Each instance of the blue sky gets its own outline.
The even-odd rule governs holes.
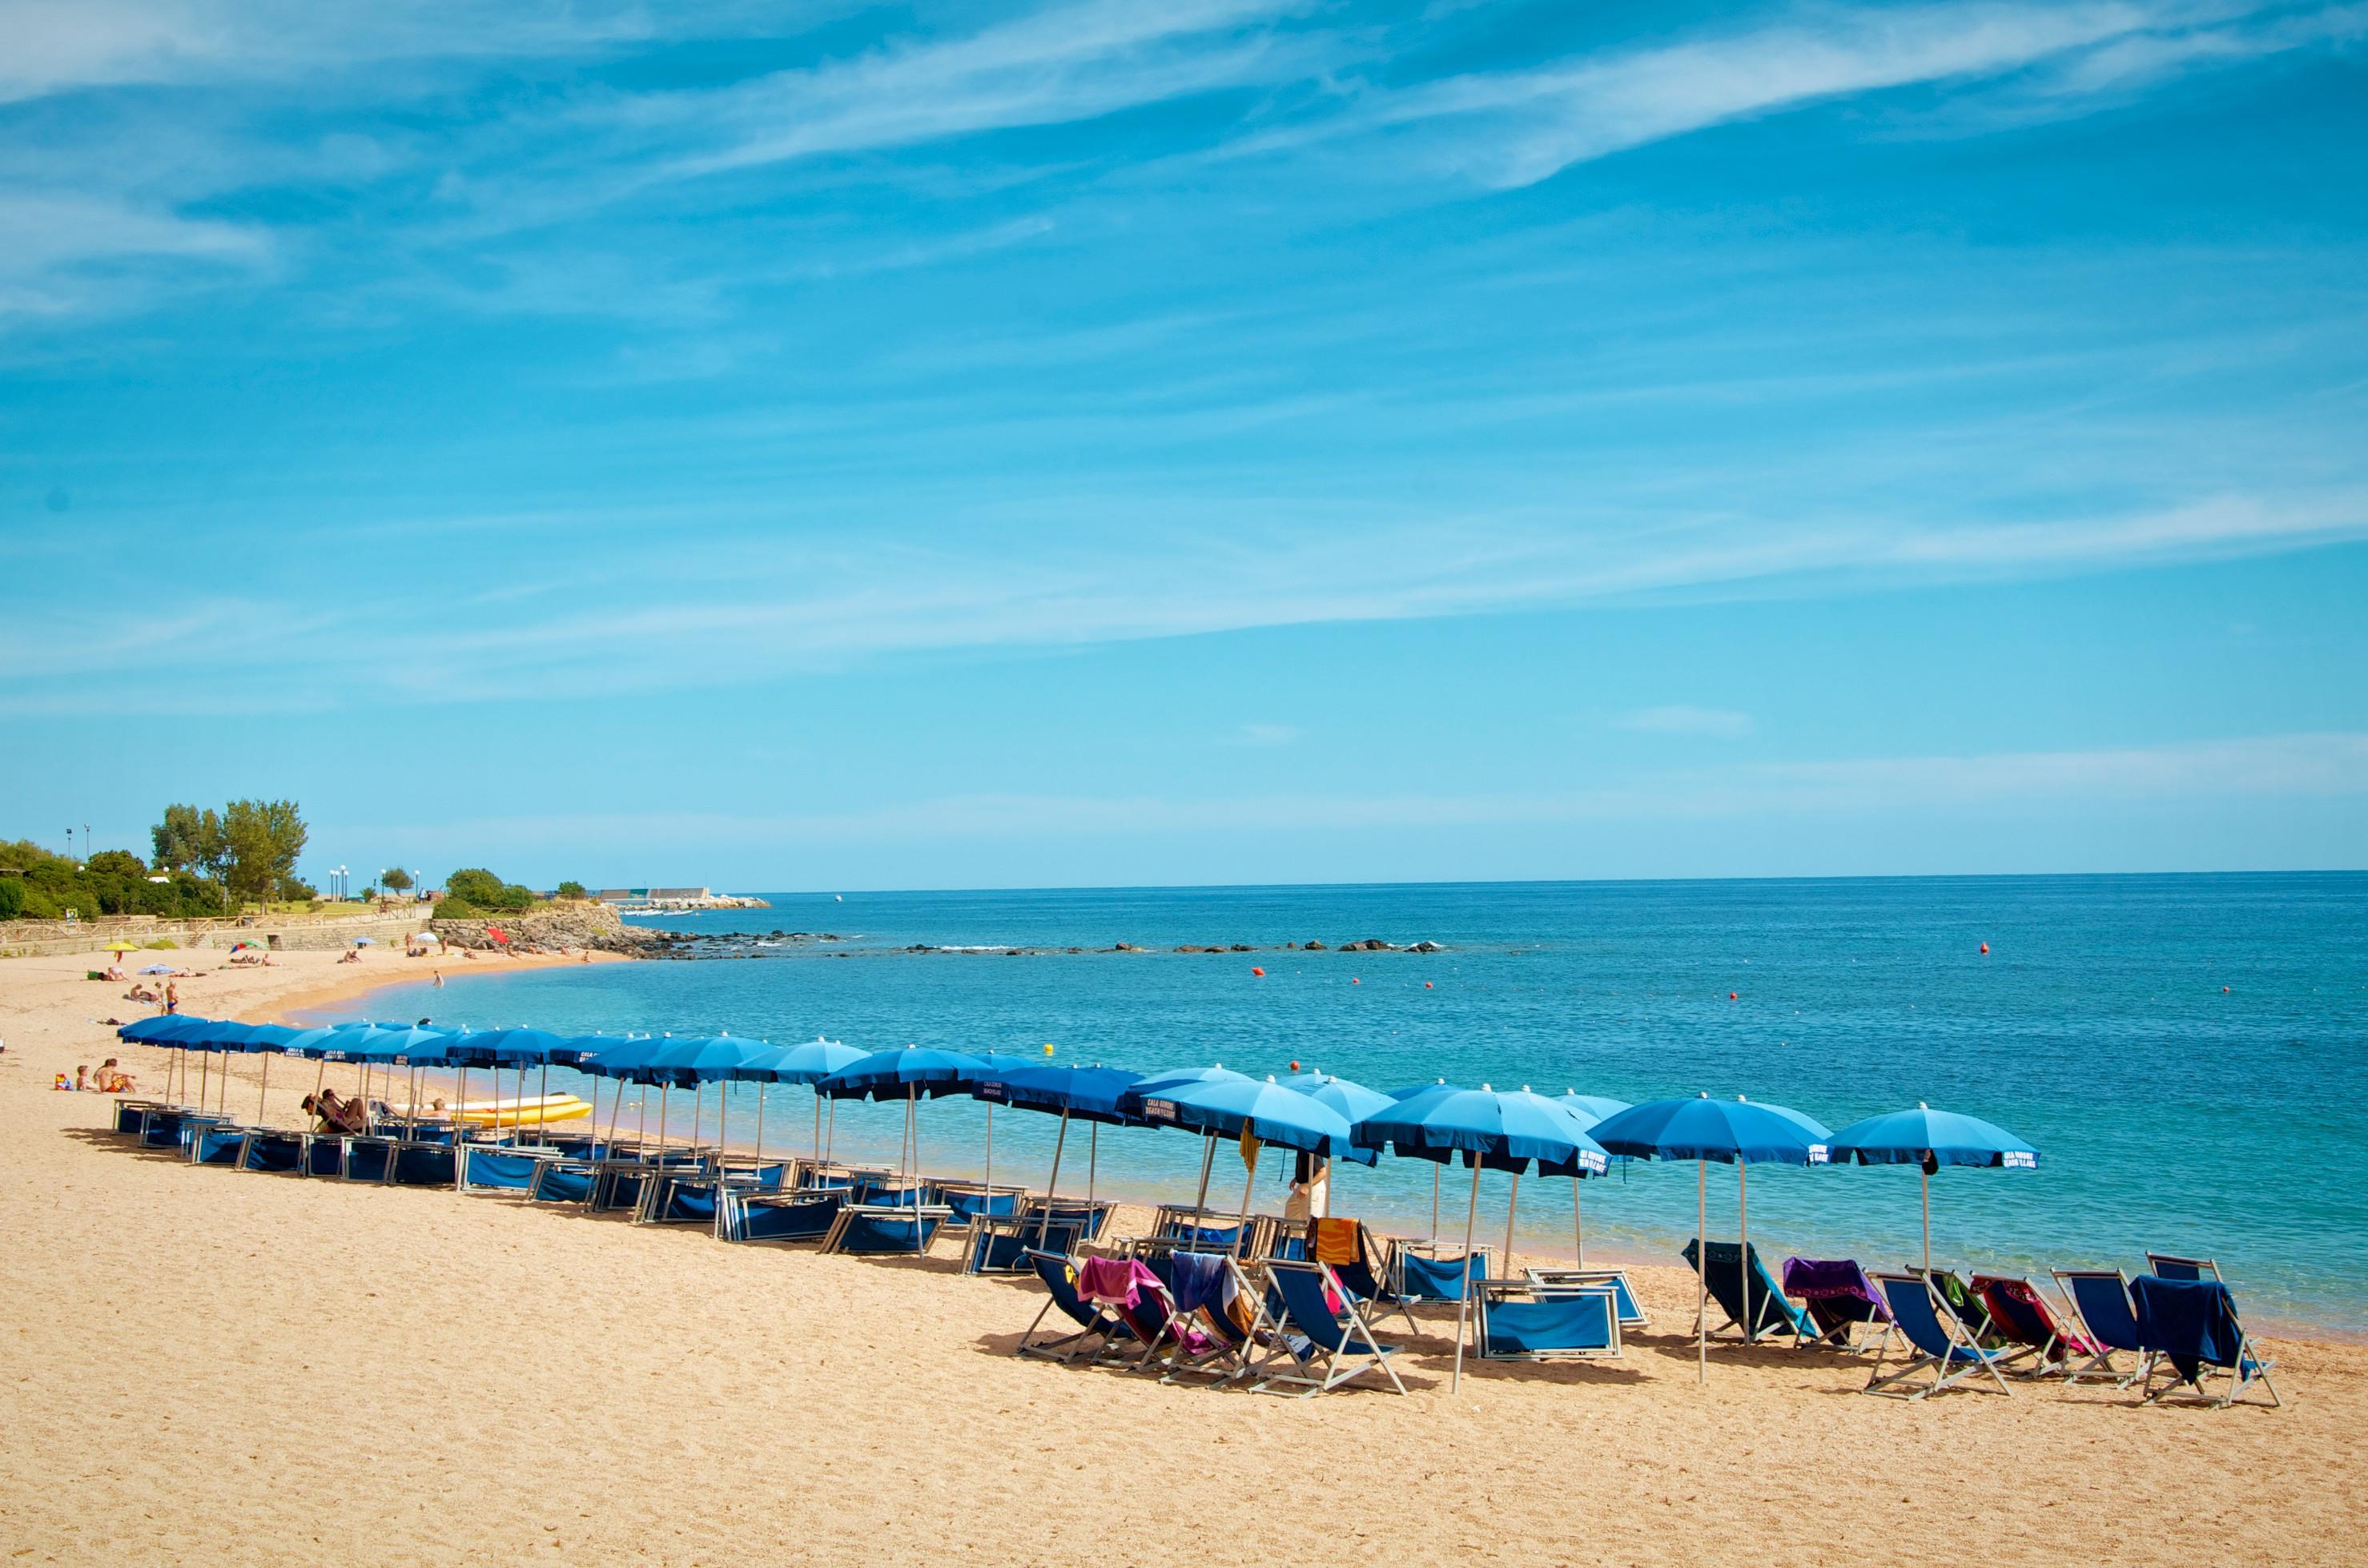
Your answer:
[[[315,824],[313,864],[490,864],[518,878],[787,887],[2362,867],[2368,846],[2368,5],[2109,4],[1926,6],[1121,5],[806,7],[0,2],[0,832],[137,844],[165,800],[293,794]]]

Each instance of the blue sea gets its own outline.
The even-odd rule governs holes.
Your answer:
[[[1998,1121],[2042,1151],[2036,1171],[1947,1169],[1931,1184],[1935,1260],[1965,1267],[2142,1266],[2146,1248],[2215,1257],[2255,1317],[2319,1330],[2368,1333],[2368,874],[2312,874],[1204,888],[767,895],[773,907],[644,921],[683,931],[829,931],[839,939],[756,948],[750,958],[530,971],[439,990],[410,983],[371,998],[371,1016],[580,1031],[729,1032],[787,1043],[823,1035],[871,1050],[916,1042],[1149,1069],[1211,1063],[1284,1076],[1294,1062],[1384,1089],[1431,1078],[1640,1099],[1707,1091],[1792,1105],[1831,1126],[1920,1101]],[[1920,1246],[1914,1168],[1756,1168],[1748,1176],[1749,1226],[1761,1248],[1902,1264]],[[1695,1224],[1695,1169],[1625,1163],[1583,1192],[1589,1256],[1667,1262]],[[1097,1171],[1105,1194],[1190,1199],[1201,1143],[1174,1131],[1104,1131]],[[1432,1223],[1432,1167],[1389,1159],[1335,1170],[1333,1210],[1421,1233]],[[922,1155],[933,1174],[980,1172],[985,1108],[951,1097],[921,1106]],[[1053,1151],[1053,1119],[1007,1110],[995,1119],[996,1178],[1041,1181]],[[1519,1228],[1529,1248],[1570,1250],[1572,1184],[1531,1178],[1519,1190]],[[837,1108],[836,1153],[894,1163],[902,1108],[849,1102]],[[787,1087],[768,1096],[768,1147],[810,1142],[812,1095]],[[1441,944],[1437,953],[1281,950],[1286,942],[1367,939]],[[1735,1233],[1736,1172],[1712,1167],[1712,1233]],[[1479,1229],[1501,1244],[1509,1178],[1483,1176]],[[1212,1204],[1237,1202],[1244,1170],[1231,1147],[1220,1149]],[[1459,1171],[1447,1176],[1441,1229],[1460,1235],[1470,1187]],[[1259,1174],[1259,1204],[1279,1209],[1289,1161],[1269,1155]],[[736,1090],[731,1134],[754,1135],[755,1094]],[[1178,954],[1175,946],[1238,943],[1255,953]],[[1086,1176],[1074,1157],[1063,1165],[1064,1191]]]

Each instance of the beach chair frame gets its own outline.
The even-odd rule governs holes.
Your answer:
[[[1332,1391],[1378,1369],[1400,1396],[1408,1392],[1390,1361],[1399,1349],[1381,1344],[1366,1309],[1340,1285],[1329,1265],[1269,1258],[1260,1264],[1280,1307],[1266,1355],[1253,1368],[1253,1392],[1271,1392],[1280,1386],[1298,1389],[1303,1398]],[[1343,1302],[1323,1329],[1334,1342],[1327,1346],[1316,1335],[1316,1325],[1298,1321],[1281,1280],[1295,1274]],[[1303,1356],[1290,1345],[1291,1328],[1295,1323],[1310,1341],[1308,1353]],[[1320,1360],[1321,1368],[1313,1376],[1300,1369]],[[1269,1371],[1279,1361],[1291,1370]],[[1343,1365],[1349,1357],[1362,1359]]]
[[[2066,1324],[2079,1321],[2060,1300],[2053,1300],[2035,1281],[2024,1276],[1976,1272],[1970,1277],[1967,1287],[1982,1301],[1988,1314],[1986,1327],[2018,1346],[2002,1364],[2010,1365],[2028,1359],[2033,1364],[2018,1371],[2019,1376],[2035,1379],[2069,1372],[2078,1350],[2066,1332]],[[2002,1317],[1989,1301],[1990,1285],[2023,1287],[2032,1296],[2045,1337],[2033,1343],[2010,1318]]]
[[[863,1256],[926,1256],[946,1221],[951,1218],[951,1209],[925,1204],[865,1204],[843,1203],[820,1248],[822,1254]],[[879,1220],[910,1220],[919,1230],[916,1245],[908,1249],[849,1252],[845,1244],[847,1233],[859,1218]]]
[[[1758,1345],[1791,1335],[1793,1348],[1833,1347],[1817,1328],[1806,1310],[1783,1292],[1779,1278],[1770,1272],[1755,1244],[1748,1246],[1746,1259],[1752,1271],[1751,1284],[1758,1286],[1772,1310],[1782,1312],[1784,1321],[1763,1327],[1741,1322],[1721,1293],[1736,1286],[1740,1270],[1723,1260],[1715,1265],[1709,1263],[1709,1247],[1728,1245],[1724,1240],[1713,1240],[1703,1246],[1698,1239],[1688,1242],[1688,1247],[1701,1246],[1694,1260],[1689,1260],[1686,1267],[1701,1275],[1703,1286],[1702,1305],[1698,1310],[1694,1331],[1702,1334],[1702,1320],[1712,1307],[1727,1314],[1725,1322],[1706,1332],[1705,1337],[1715,1338],[1730,1327],[1740,1331],[1743,1344]],[[1740,1305],[1748,1315],[1751,1303],[1747,1285]]]
[[[1539,1362],[1610,1359],[1624,1356],[1622,1340],[1622,1321],[1618,1287],[1611,1283],[1575,1285],[1546,1285],[1531,1277],[1540,1271],[1531,1271],[1522,1278],[1474,1280],[1474,1355],[1482,1360]],[[1607,1338],[1604,1346],[1539,1348],[1523,1351],[1497,1351],[1489,1349],[1488,1315],[1492,1306],[1506,1304],[1516,1295],[1526,1295],[1539,1303],[1579,1300],[1600,1300],[1607,1323]]]
[[[1123,1339],[1133,1335],[1120,1318],[1098,1303],[1087,1301],[1076,1294],[1077,1260],[1073,1256],[1032,1249],[1027,1255],[1031,1268],[1046,1285],[1046,1300],[1015,1347],[1014,1355],[1055,1360],[1064,1365],[1073,1364],[1089,1338],[1100,1340],[1086,1364],[1096,1365]],[[1078,1327],[1073,1332],[1052,1340],[1035,1337],[1046,1316],[1057,1309]],[[1068,1301],[1064,1301],[1053,1286],[1047,1270],[1055,1267],[1063,1271]]]
[[[1419,1301],[1452,1303],[1461,1299],[1457,1296],[1431,1294],[1429,1290],[1412,1291],[1407,1289],[1406,1261],[1409,1256],[1419,1256],[1440,1264],[1441,1241],[1435,1239],[1392,1237],[1384,1267],[1384,1278],[1395,1301],[1410,1312],[1411,1304]],[[1468,1283],[1487,1277],[1486,1269],[1491,1255],[1486,1246],[1475,1244],[1463,1258],[1463,1278]]]
[[[2238,1336],[2234,1366],[2221,1367],[2208,1362],[2200,1366],[2192,1381],[2180,1375],[2167,1355],[2153,1352],[2139,1382],[2140,1404],[2173,1403],[2223,1410],[2242,1402],[2262,1408],[2281,1408],[2283,1401],[2269,1374],[2275,1368],[2275,1360],[2261,1353],[2236,1313],[2232,1297],[2230,1307],[2232,1319],[2237,1323]],[[2206,1385],[2216,1373],[2229,1378],[2227,1391],[2214,1398]],[[2245,1392],[2257,1381],[2269,1393],[2268,1402],[2244,1400]],[[2161,1389],[2154,1387],[2157,1374],[2169,1374]],[[2213,1269],[2212,1282],[2225,1284]]]
[[[1987,1371],[2000,1392],[2011,1397],[2013,1392],[2001,1369],[2005,1354],[1982,1347],[1975,1332],[1923,1274],[1908,1271],[1878,1271],[1872,1274],[1891,1314],[1863,1392],[1918,1401],[1962,1384],[1979,1389],[1980,1383],[1967,1381]],[[1901,1293],[1919,1293],[1930,1307],[1943,1343],[1937,1351],[1919,1344],[1903,1315],[1896,1285]],[[1906,1347],[1908,1358],[1899,1369],[1885,1375],[1883,1364],[1895,1335]],[[1929,1368],[1935,1381],[1921,1389],[1903,1389],[1896,1386]]]
[[[1649,1327],[1649,1318],[1624,1268],[1547,1268],[1531,1267],[1523,1271],[1528,1281],[1542,1292],[1602,1287],[1611,1288],[1616,1292],[1620,1324],[1622,1331]]]
[[[1275,1328],[1267,1305],[1267,1292],[1250,1278],[1241,1261],[1230,1254],[1217,1254],[1239,1298],[1251,1303],[1252,1319],[1247,1331],[1239,1330],[1218,1307],[1204,1306],[1193,1315],[1214,1342],[1211,1347],[1194,1355],[1181,1345],[1170,1358],[1162,1383],[1171,1383],[1185,1376],[1214,1377],[1216,1387],[1248,1377],[1254,1372],[1253,1353],[1269,1342]]]
[[[962,1231],[962,1273],[973,1275],[1023,1275],[1032,1271],[1027,1256],[1033,1251],[1065,1256],[1075,1253],[1086,1239],[1084,1222],[1055,1218],[1047,1224],[1022,1215],[980,1217]],[[1008,1264],[994,1267],[987,1260],[999,1238],[1016,1243]],[[1041,1228],[1043,1240],[1037,1241]]]
[[[808,1233],[775,1236],[751,1235],[751,1210],[829,1207],[833,1224],[843,1205],[837,1189],[811,1189],[774,1192],[727,1187],[719,1200],[718,1240],[744,1244],[778,1243],[785,1245],[818,1243],[826,1237],[832,1223],[820,1224]]]
[[[2160,1278],[2186,1281],[2201,1281],[2207,1278],[2215,1283],[2226,1283],[2216,1261],[2149,1251],[2145,1254],[2148,1271]]]

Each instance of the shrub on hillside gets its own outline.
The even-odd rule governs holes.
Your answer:
[[[433,918],[442,920],[465,920],[482,918],[482,912],[478,906],[464,899],[448,896],[434,906]]]

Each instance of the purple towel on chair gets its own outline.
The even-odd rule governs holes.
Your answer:
[[[1786,1259],[1782,1274],[1782,1290],[1789,1296],[1801,1299],[1822,1336],[1831,1339],[1845,1339],[1850,1324],[1888,1322],[1888,1312],[1861,1265],[1854,1260],[1809,1259],[1796,1256]]]

